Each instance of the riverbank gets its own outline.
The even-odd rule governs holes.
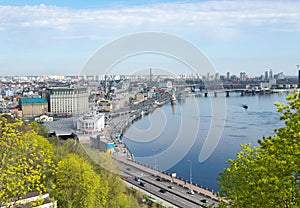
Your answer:
[[[170,102],[170,96],[164,96],[157,99],[150,99],[139,103],[135,105],[130,106],[130,109],[119,110],[119,112],[111,114],[107,122],[107,125],[103,132],[106,138],[107,138],[114,142],[116,145],[114,156],[119,157],[123,157],[121,158],[127,157],[127,159],[134,161],[134,157],[130,150],[127,147],[125,143],[123,143],[122,138],[125,133],[125,131],[129,128],[131,124],[137,120],[142,118],[142,117],[151,113],[156,109]]]
[[[149,170],[149,174],[153,175],[159,175],[163,178],[170,181],[172,180],[172,177],[168,173],[158,171],[147,165],[135,161],[134,156],[130,150],[122,140],[123,136],[132,123],[146,115],[154,111],[158,108],[170,103],[170,99],[169,97],[157,103],[155,100],[149,101],[145,104],[146,103],[138,105],[143,107],[137,110],[133,110],[129,111],[129,110],[112,114],[112,118],[109,121],[109,125],[104,131],[104,135],[108,138],[115,142],[116,146],[114,156],[117,160],[123,163],[129,163],[134,166],[138,166],[141,168]],[[195,191],[193,192],[200,194],[213,200],[217,202],[219,199],[217,193],[196,184],[192,184],[182,178],[174,177],[172,182],[175,184],[187,188],[189,187]]]

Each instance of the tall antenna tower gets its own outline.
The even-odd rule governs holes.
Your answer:
[[[150,83],[152,83],[153,79],[152,68],[150,68]]]

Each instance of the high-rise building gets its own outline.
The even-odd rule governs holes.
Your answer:
[[[210,79],[210,73],[208,71],[206,79],[208,82]]]
[[[230,78],[230,72],[227,72],[227,74],[226,79],[229,80]]]
[[[265,78],[264,76],[265,80],[267,80],[269,79],[269,75],[268,71],[265,71]]]
[[[86,88],[80,88],[60,87],[54,87],[56,88],[51,88],[47,89],[48,99],[50,112],[52,113],[59,114],[66,114],[70,115],[81,114],[88,112],[88,97],[89,95]]]
[[[246,73],[245,72],[241,72],[240,75],[240,81],[245,81],[246,79]]]
[[[274,79],[272,69],[270,69],[269,74],[269,80],[270,80]]]

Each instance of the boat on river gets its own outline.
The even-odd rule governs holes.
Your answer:
[[[171,100],[170,100],[172,105],[175,105],[176,103],[176,97],[175,92],[173,89],[172,92]]]
[[[178,93],[177,99],[180,100],[184,100],[185,98],[185,94],[183,92],[179,92],[181,93]]]

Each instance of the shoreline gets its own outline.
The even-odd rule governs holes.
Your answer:
[[[110,125],[108,130],[105,130],[104,135],[112,141],[117,145],[119,145],[116,147],[120,147],[120,151],[115,151],[117,155],[116,154],[116,158],[121,150],[124,154],[126,152],[127,159],[130,160],[135,161],[132,153],[130,150],[123,141],[122,138],[126,131],[136,120],[140,119],[145,115],[147,115],[153,112],[158,108],[167,104],[170,103],[170,99],[167,95],[161,102],[157,103],[156,104],[155,100],[150,100],[152,104],[144,105],[144,109],[130,110],[129,110],[117,113],[118,115],[116,116],[114,115],[110,122],[113,126]],[[147,107],[151,105],[152,107],[149,108]],[[124,158],[124,155],[120,155],[123,156]]]

